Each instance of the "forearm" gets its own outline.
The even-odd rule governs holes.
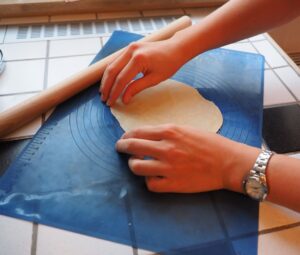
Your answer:
[[[254,35],[260,33],[287,22],[300,14],[300,0],[288,0],[284,1],[280,0],[231,0],[211,14],[206,17],[203,21],[175,34],[173,38],[181,49],[182,55],[182,61],[185,62],[197,55],[207,50],[222,46]]]
[[[274,154],[270,159],[269,163],[266,170],[267,183],[269,191],[267,198],[267,200],[300,212],[300,193],[299,189],[300,183],[300,160],[279,154]],[[257,148],[252,147],[242,144],[236,144],[234,148],[231,151],[232,159],[228,161],[230,163],[225,167],[224,182],[225,188],[237,192],[244,192],[242,183],[244,179],[249,173],[250,170],[254,165],[256,159],[261,150]]]
[[[277,154],[272,156],[269,163],[267,170],[267,180],[269,188],[269,194],[267,198],[270,201],[287,207],[300,212],[300,189],[299,191],[300,183],[300,160],[282,155]]]

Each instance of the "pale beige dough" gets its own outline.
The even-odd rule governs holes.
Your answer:
[[[218,107],[212,102],[207,100],[200,95],[198,91],[190,86],[174,80],[167,80],[155,86],[147,89],[134,96],[128,105],[123,104],[120,99],[111,108],[112,113],[119,122],[122,128],[126,131],[148,125],[154,126],[164,124],[173,124],[190,126],[196,128],[206,131],[217,132],[222,125],[223,120],[222,115]]]

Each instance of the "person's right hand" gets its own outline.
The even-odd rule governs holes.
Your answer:
[[[184,53],[179,48],[179,44],[172,38],[167,40],[155,42],[135,42],[130,44],[119,57],[116,58],[105,70],[101,83],[100,92],[102,101],[107,102],[107,105],[112,106],[121,94],[122,96],[123,103],[128,103],[134,95],[147,88],[155,85],[173,75],[184,63]],[[141,73],[144,75],[140,78],[133,81],[137,74]]]

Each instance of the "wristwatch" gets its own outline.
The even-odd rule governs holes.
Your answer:
[[[272,152],[267,150],[263,150],[259,155],[253,167],[250,171],[249,173],[244,180],[243,183],[244,192],[249,196],[255,200],[260,201],[262,201],[266,199],[268,193],[268,189],[266,175],[266,170],[269,160],[272,156]]]

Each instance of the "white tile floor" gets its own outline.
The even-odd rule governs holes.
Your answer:
[[[284,59],[278,52],[271,44],[269,41],[265,40],[261,41],[254,41],[253,44],[256,48],[258,51],[260,53],[265,56],[265,58],[267,62],[272,68],[276,67],[285,66],[287,65],[287,63]]]
[[[300,222],[300,213],[290,210],[284,207],[279,206],[269,202],[265,202],[260,204],[259,211],[259,231],[270,229],[299,222]]]
[[[5,33],[6,29],[7,28],[3,26],[2,28],[0,25],[0,44],[4,42]],[[0,47],[1,49],[1,44]]]
[[[296,228],[292,228],[275,232],[270,233],[262,235],[259,236],[258,245],[258,255],[281,255],[285,254],[292,255],[299,255],[300,247],[300,241],[299,243],[300,237],[300,227],[294,227]]]
[[[67,56],[95,54],[98,53],[101,48],[101,41],[99,37],[95,37],[97,38],[82,38],[78,39],[58,40],[50,41],[49,57],[58,57]]]
[[[4,44],[0,44],[0,48],[2,49],[6,61],[19,60],[35,59],[44,58],[46,57],[47,43],[46,41],[41,41],[37,42],[26,42],[18,43]]]
[[[30,255],[31,253],[32,227],[32,223],[31,223],[16,219],[0,215],[0,255]]]
[[[260,34],[249,38],[250,41],[255,41],[264,40],[267,38],[262,34]]]
[[[0,95],[29,92],[39,91],[43,90],[44,79],[45,65],[45,59],[41,60],[30,60],[7,62],[6,65],[6,69],[0,77]]]
[[[273,70],[265,70],[264,85],[264,105],[267,106],[273,105],[284,104],[288,103],[295,102],[295,100],[291,94],[289,92],[284,86],[277,76],[274,74]]]
[[[300,102],[300,78],[298,74],[290,67],[284,67],[280,68],[273,69],[278,75],[281,79],[289,88],[297,98]]]
[[[80,255],[84,254],[93,255],[121,255],[133,255],[132,247],[100,239],[74,233],[46,226],[39,225],[38,229],[37,250],[37,255],[56,255],[58,251],[64,255]]]
[[[48,75],[47,87],[50,87],[56,84],[64,79],[69,77],[77,72],[82,70],[88,66],[93,59],[95,55],[88,55],[86,56],[79,56],[64,58],[57,58],[51,59],[49,60]]]

